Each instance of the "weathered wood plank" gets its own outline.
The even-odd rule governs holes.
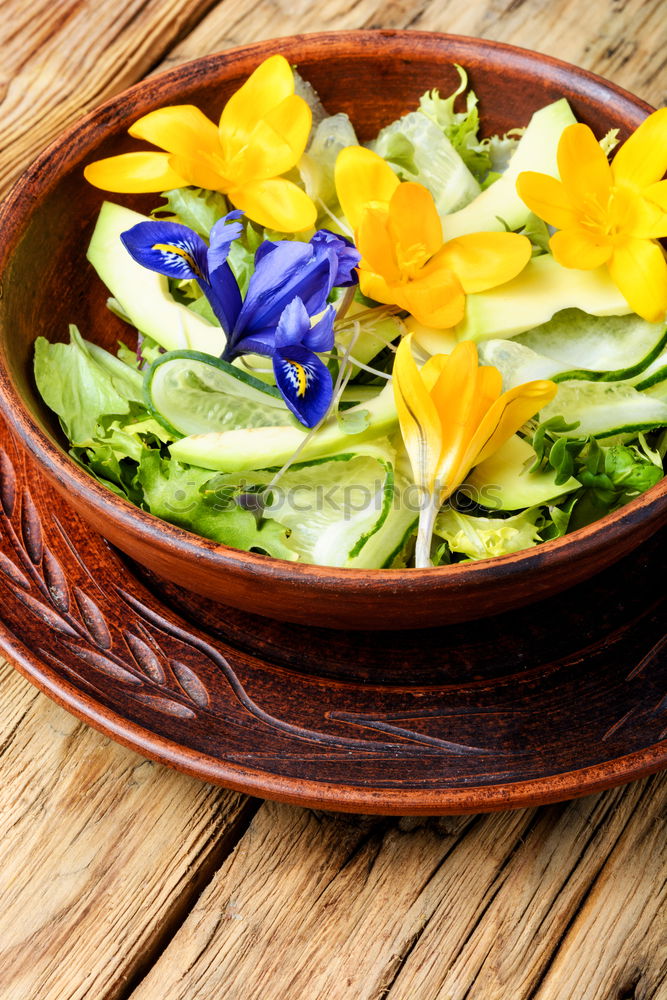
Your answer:
[[[458,0],[390,0],[386,3],[379,0],[328,0],[324,5],[307,0],[259,0],[251,5],[245,0],[224,0],[169,55],[163,65],[168,65],[249,41],[311,31],[363,28],[408,28],[477,36],[503,41],[550,54],[595,71],[657,105],[667,104],[667,23],[663,0],[625,0],[619,3],[600,0],[587,5],[583,27],[581,0],[562,0],[552,3],[541,0],[474,0],[463,3]]]
[[[0,64],[0,195],[4,192],[21,171],[60,130],[107,97],[137,81],[181,39],[213,5],[215,0],[60,0],[3,0],[0,4],[0,21],[3,25],[2,60]]]
[[[160,960],[133,994],[131,1000],[201,1000],[224,995],[226,1000],[280,1000],[307,996],[309,1000],[381,1000],[460,1000],[473,995],[489,1000],[527,1000],[539,982],[573,915],[622,835],[629,842],[640,832],[648,814],[656,823],[667,784],[665,777],[564,805],[497,815],[417,824],[377,823],[366,833],[342,818],[322,817],[268,804],[261,809],[235,852],[217,874]],[[632,879],[633,913],[656,906],[654,881],[658,864],[651,861],[655,839],[643,837],[637,843]],[[618,979],[620,956],[607,953],[599,977],[604,987]],[[657,928],[643,955],[647,980],[656,974]],[[589,992],[571,990],[565,995],[589,998]]]
[[[146,980],[131,988],[166,943],[245,822],[242,800],[146,762],[71,719],[7,668],[2,668],[0,832],[3,847],[0,880],[0,993],[4,1000],[112,1000],[132,994],[133,1000],[237,1000],[336,997],[426,1000],[464,995],[517,1000],[628,997],[657,1000],[667,992],[659,939],[661,812],[664,818],[664,777],[563,807],[482,818],[412,824],[328,817],[266,804]],[[166,57],[167,64],[259,38],[330,28],[409,27],[483,35],[549,52],[604,74],[656,104],[666,104],[664,59],[667,25],[660,0],[588,3],[585,30],[577,0],[500,0],[438,3],[421,0],[330,0],[324,5],[305,0],[224,0],[188,36],[187,31],[213,5],[213,0],[0,1],[4,32],[0,85],[0,186],[5,185],[58,130],[94,104],[132,82]]]
[[[609,997],[661,1000],[667,996],[667,779],[654,782],[652,795],[639,801],[631,821],[624,830],[613,852],[576,915],[534,1000],[558,1000],[565,996],[577,996],[577,991],[588,1000],[605,1000]]]
[[[6,665],[0,671],[3,696],[0,718],[0,767],[2,790],[0,797],[0,996],[5,1000],[111,1000],[123,996],[128,982],[161,949],[163,936],[171,935],[208,877],[246,826],[255,804],[244,797],[206,785],[149,762],[94,732],[32,689]]]
[[[665,973],[659,956],[661,932],[658,923],[649,920],[660,900],[660,884],[667,876],[667,858],[654,852],[667,793],[667,775],[618,791],[539,811],[530,830],[503,871],[502,886],[475,924],[474,935],[463,939],[460,918],[454,906],[441,909],[415,947],[389,995],[392,1000],[459,1000],[475,994],[487,1000],[527,1000],[534,992],[587,892],[603,871],[620,839],[635,846],[626,857],[630,866],[613,865],[619,883],[608,900],[610,923],[620,922],[626,930],[641,910],[649,914],[639,930],[646,935],[644,950],[635,954],[636,967],[648,983]],[[590,999],[615,996],[613,988],[627,971],[628,953],[622,954],[605,935],[601,914],[586,916],[588,905],[581,911],[580,944],[591,963],[576,970],[565,962],[570,978],[565,989],[565,979],[554,971],[540,993],[540,1000],[560,1000],[564,997]],[[630,894],[633,900],[627,923],[621,911]],[[654,828],[653,836],[645,836],[646,827]]]

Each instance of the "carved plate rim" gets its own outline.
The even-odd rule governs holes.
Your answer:
[[[232,764],[148,732],[141,726],[87,697],[38,658],[0,621],[0,647],[17,671],[52,700],[100,733],[150,759],[202,780],[251,795],[305,807],[344,812],[395,815],[447,815],[497,811],[538,806],[592,794],[641,778],[667,767],[667,738],[642,750],[595,765],[524,781],[433,790],[384,788],[372,790],[319,782],[302,778],[292,779]]]

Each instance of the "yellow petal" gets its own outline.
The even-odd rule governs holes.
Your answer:
[[[159,192],[186,186],[192,182],[185,178],[171,167],[169,154],[153,152],[133,152],[100,160],[87,165],[84,170],[84,176],[89,183],[103,190],[121,193],[138,193]]]
[[[627,182],[642,188],[660,181],[667,170],[667,108],[661,108],[648,116],[624,144],[619,148],[613,160],[612,167],[614,179],[618,182]]]
[[[555,259],[564,267],[585,270],[595,269],[607,261],[611,254],[611,246],[603,237],[581,228],[557,232],[551,237],[550,248]]]
[[[667,213],[667,180],[665,180],[649,186],[643,190],[644,197],[655,203]]]
[[[519,196],[529,209],[541,219],[558,229],[572,228],[578,224],[579,214],[566,189],[562,182],[548,175],[531,171],[524,171],[517,177],[516,188]]]
[[[441,268],[419,278],[400,285],[396,302],[424,325],[438,329],[446,329],[454,326],[462,320],[465,310],[465,296],[458,279],[448,268]]]
[[[187,158],[193,158],[205,151],[211,153],[221,153],[217,126],[196,107],[189,105],[179,105],[160,108],[140,118],[130,127],[129,132],[133,137],[145,140],[166,151]]]
[[[221,157],[204,154],[197,157],[182,157],[172,153],[169,157],[169,165],[178,173],[187,178],[187,184],[205,189],[224,192],[228,191],[232,185],[229,177],[224,175],[220,172],[221,162]]]
[[[280,104],[284,99],[294,94],[294,78],[292,69],[286,59],[280,55],[274,55],[263,61],[241,87],[228,100],[222,112],[219,125],[220,137],[226,158],[230,158],[245,144],[257,123]]]
[[[446,459],[449,464],[447,477],[445,481],[443,467],[443,483],[446,495],[451,495],[464,480],[469,472],[475,456],[471,444],[477,429],[492,405],[496,402],[502,391],[502,376],[496,368],[485,365],[469,375],[470,381],[470,389],[466,403],[465,423],[461,428],[458,445],[448,456],[441,455],[441,464]]]
[[[646,193],[657,189],[660,198],[660,183],[646,188],[641,192],[626,185],[617,187],[613,196],[610,213],[611,230],[642,239],[655,239],[667,237],[667,190],[665,194],[665,207],[661,206],[656,199],[651,197]],[[667,189],[667,182],[660,182],[664,184]]]
[[[493,403],[480,423],[470,443],[466,461],[469,468],[485,460],[499,448],[525,423],[555,397],[557,389],[556,383],[546,380],[536,380],[516,387],[504,393]]]
[[[667,263],[664,252],[659,244],[651,241],[629,238],[622,244],[614,248],[613,254],[608,264],[610,276],[625,298],[633,311],[649,322],[662,322],[667,312]]]
[[[498,369],[492,366],[483,366],[478,369],[477,376],[477,384],[474,399],[474,407],[471,413],[471,423],[477,428],[493,403],[500,397],[502,390],[502,376]]]
[[[264,180],[282,175],[294,167],[303,153],[311,127],[312,113],[304,100],[295,94],[284,100],[264,118],[257,123],[248,137],[247,144],[242,147],[231,160],[225,162],[225,167],[233,181],[232,187],[253,181]]]
[[[417,485],[430,492],[434,483],[441,444],[441,427],[437,411],[428,393],[412,355],[410,334],[399,343],[393,370],[393,386],[400,428],[412,467],[414,480]]]
[[[229,191],[229,198],[236,207],[244,211],[249,218],[262,226],[282,232],[297,232],[314,227],[317,215],[316,209],[311,199],[295,184],[283,178],[275,178],[251,183]]]
[[[344,214],[354,230],[359,226],[364,208],[370,203],[388,204],[400,181],[386,161],[372,151],[359,146],[343,148],[338,155],[335,166],[335,180],[337,195]]]
[[[249,147],[253,150],[257,144],[266,155],[266,163],[263,167],[264,177],[277,176],[286,172],[296,165],[306,147],[312,123],[312,113],[306,102],[298,95],[291,95],[266,114],[251,133]],[[264,179],[257,174],[255,179]]]
[[[563,131],[558,145],[557,158],[560,177],[570,198],[575,206],[586,206],[593,197],[602,206],[606,205],[612,182],[612,172],[606,156],[590,128],[583,124],[578,123],[569,126]]]
[[[431,394],[432,390],[448,361],[448,354],[436,354],[427,360],[420,370],[421,377],[427,392]],[[413,341],[418,339],[413,335]],[[452,349],[457,345],[452,344]]]
[[[529,261],[532,253],[530,241],[524,236],[514,233],[489,232],[465,235],[445,243],[433,262],[443,263],[457,275],[465,294],[481,292],[505,283],[518,275]]]
[[[391,285],[385,278],[378,274],[360,267],[358,272],[359,274],[359,286],[363,294],[369,298],[381,303],[393,305],[400,305],[401,293],[397,285]]]
[[[399,184],[392,196],[389,205],[389,229],[392,239],[399,249],[399,256],[420,258],[418,262],[419,267],[442,247],[442,225],[431,192],[421,184],[407,182]]]
[[[375,273],[382,276],[387,282],[392,283],[399,282],[401,275],[396,258],[395,245],[389,231],[389,219],[387,207],[367,205],[363,212],[355,234],[357,247],[362,256],[361,268]]]
[[[440,494],[444,497],[450,495],[469,469],[461,469],[461,462],[478,422],[476,418],[476,394],[478,382],[478,357],[476,345],[471,340],[456,344],[431,391],[431,397],[438,412],[442,428],[442,443],[437,476]]]

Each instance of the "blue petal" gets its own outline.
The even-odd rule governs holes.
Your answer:
[[[334,307],[329,305],[316,324],[310,328],[302,338],[302,343],[308,348],[319,353],[331,351],[334,345],[334,334],[333,330],[336,311]]]
[[[226,262],[232,242],[241,236],[244,226],[237,220],[244,214],[239,210],[234,210],[216,222],[210,231],[208,256],[208,267],[211,274]]]
[[[292,345],[285,347],[277,348],[273,355],[273,367],[278,387],[288,407],[305,426],[314,427],[325,415],[331,403],[333,392],[332,380],[329,371],[317,355],[301,345]]]
[[[209,283],[199,283],[211,306],[214,314],[220,323],[229,341],[230,333],[234,328],[242,307],[242,297],[238,284],[229,264],[224,262],[211,272]],[[225,357],[229,356],[226,346]]]
[[[132,257],[145,267],[168,277],[183,279],[193,278],[201,282],[208,282],[207,246],[200,236],[188,227],[177,223],[158,221],[147,221],[139,223],[121,235],[121,241]]]
[[[320,229],[314,235],[310,241],[317,251],[325,250],[333,255],[336,269],[332,282],[332,287],[342,287],[358,284],[358,276],[356,268],[361,258],[360,254],[351,241],[326,229]]]
[[[318,258],[310,244],[294,241],[282,241],[271,244],[267,247],[263,244],[256,253],[256,268],[250,280],[244,304],[237,325],[239,334],[276,326],[285,307],[296,297],[301,299],[310,316],[324,310],[331,287],[330,281],[331,264],[326,258]]]
[[[222,356],[224,360],[231,361],[241,355],[253,353],[268,356],[272,356],[275,346],[275,332],[274,328],[269,329],[245,336],[229,339]]]
[[[274,340],[275,347],[284,347],[288,345],[301,343],[310,331],[311,319],[301,298],[295,297],[283,310],[276,328]]]

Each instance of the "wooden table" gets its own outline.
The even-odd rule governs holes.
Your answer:
[[[657,1000],[667,998],[667,951],[665,941],[667,774],[564,805],[500,814],[424,821],[327,815],[251,799],[207,785],[151,763],[102,737],[54,705],[5,664],[0,667],[4,694],[0,711],[0,1000],[364,1000]],[[661,0],[384,0],[77,0],[3,0],[2,17],[0,185],[5,188],[53,135],[101,100],[157,69],[250,40],[320,29],[399,27],[478,35],[539,49],[601,73],[656,105],[667,104],[667,13]]]

